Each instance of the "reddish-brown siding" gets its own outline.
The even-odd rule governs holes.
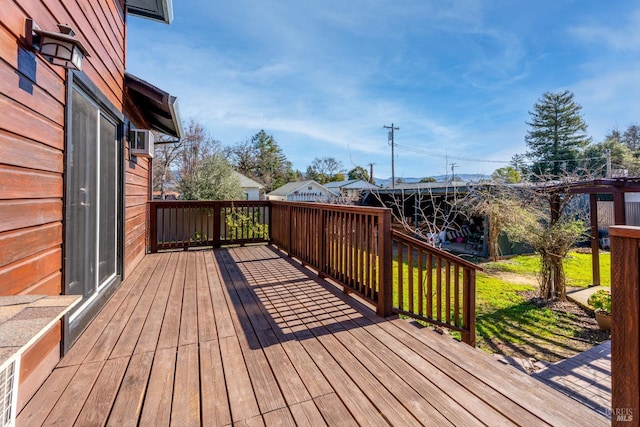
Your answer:
[[[7,0],[2,2],[0,20],[0,296],[29,293],[56,295],[63,291],[62,275],[64,138],[66,91],[66,73],[63,68],[49,64],[23,44],[26,18],[33,18],[42,29],[55,30],[58,23],[71,25],[91,55],[83,62],[83,72],[115,107],[122,111],[125,62],[126,29],[121,0]],[[148,162],[144,159],[132,167],[124,158],[126,171],[125,272],[129,271],[144,256],[146,220],[143,198],[147,195]],[[60,344],[60,329],[58,325],[23,357],[21,383],[35,384],[39,381],[33,377],[47,374],[45,365],[51,364],[51,355]]]
[[[147,202],[150,198],[149,179],[149,167],[150,163],[147,159],[139,157],[136,162],[125,162],[125,209],[125,234],[124,238],[125,246],[124,272],[125,276],[139,263],[146,252],[147,242],[147,232],[148,228],[147,219]]]
[[[10,0],[3,3],[2,24],[0,28],[0,134],[0,242],[0,295],[38,292],[59,293],[62,288],[62,258],[61,254],[62,234],[64,121],[65,115],[65,70],[51,65],[20,43],[24,39],[25,19],[31,17],[44,29],[55,29],[57,23],[66,23],[72,27],[89,50],[91,56],[84,61],[83,70],[110,101],[122,110],[125,44],[125,24],[116,0],[66,1],[59,0],[29,1]]]

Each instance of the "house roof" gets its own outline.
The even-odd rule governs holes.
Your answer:
[[[141,115],[151,129],[175,137],[180,138],[183,133],[181,121],[179,114],[177,100],[175,97],[145,81],[129,73],[125,73],[125,83],[126,93]]]
[[[337,181],[325,183],[324,186],[329,189],[341,189],[345,188],[352,189],[375,189],[380,188],[375,185],[361,179],[355,179],[353,180]]]
[[[127,13],[133,15],[170,24],[173,19],[173,13],[172,0],[127,0]]]
[[[320,187],[328,192],[331,191],[321,184],[320,184],[313,180],[307,180],[305,181],[291,182],[284,185],[267,194],[273,196],[286,196],[296,191],[313,184]]]
[[[264,188],[264,185],[236,171],[233,171],[234,175],[237,176],[240,181],[240,186],[243,188],[257,188],[261,189]]]

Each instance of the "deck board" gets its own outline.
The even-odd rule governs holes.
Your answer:
[[[323,280],[267,245],[228,249],[161,253],[147,256],[127,278],[17,418],[17,426],[57,424],[67,425],[196,425],[245,426],[264,425],[337,426],[376,425],[609,425],[604,417],[473,348],[398,318],[380,319],[370,305]]]
[[[172,253],[165,263],[163,274],[156,285],[157,291],[154,299],[137,341],[134,352],[135,354],[155,351],[157,347],[160,333],[167,306],[174,275],[177,269],[178,257],[178,253]]]
[[[129,359],[123,357],[114,359],[107,361],[88,397],[76,421],[76,425],[104,425],[108,418],[116,398],[121,383],[126,371]]]
[[[140,353],[132,356],[123,379],[121,388],[113,405],[107,424],[109,426],[115,426],[136,425],[136,421],[140,416],[147,389],[148,381],[153,359],[153,353]]]
[[[194,426],[200,424],[200,371],[198,349],[196,344],[190,344],[178,347],[178,352],[175,377],[173,401],[171,419],[171,424],[178,426]]]
[[[145,426],[168,426],[171,418],[171,412],[175,371],[175,367],[177,352],[175,348],[169,348],[167,349],[158,349],[155,354],[144,404],[140,420],[140,425]]]

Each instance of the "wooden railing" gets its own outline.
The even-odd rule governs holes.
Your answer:
[[[612,306],[612,398],[611,419],[612,425],[627,426],[640,426],[640,228],[627,226],[612,226],[609,230],[611,241],[611,284]]]
[[[320,276],[331,278],[340,283],[347,292],[356,292],[377,305],[377,314],[384,316],[391,315],[391,287],[385,285],[392,281],[390,263],[383,261],[391,259],[390,220],[391,211],[387,209],[312,203],[284,202],[272,202],[271,208],[272,222],[271,236],[272,242],[290,255],[299,259],[302,263],[317,269]]]
[[[330,278],[342,285],[345,292],[355,292],[375,304],[377,314],[385,317],[395,313],[461,332],[462,341],[475,346],[475,273],[478,266],[391,229],[391,213],[390,209],[313,203],[265,201],[215,202],[211,201],[150,201],[150,248],[152,253],[163,249],[186,249],[197,246],[214,246],[270,241],[281,249],[317,271],[320,276]]]
[[[393,312],[453,330],[461,333],[461,340],[475,347],[475,286],[476,270],[482,270],[478,266],[451,254],[433,247],[423,242],[394,230],[392,232],[393,248],[393,269],[394,273]]]
[[[187,249],[191,247],[204,246],[218,247],[229,244],[243,244],[269,241],[269,202],[265,201],[149,201],[150,211],[150,252],[156,252],[163,249]]]

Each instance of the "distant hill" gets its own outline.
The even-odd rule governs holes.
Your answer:
[[[474,174],[456,174],[457,180],[464,181],[478,181],[484,179],[490,179],[490,175]],[[391,183],[391,178],[382,178],[374,177],[376,185],[384,187],[388,187]],[[406,177],[402,177],[403,182],[408,183],[415,183],[420,182],[422,178]],[[446,175],[440,175],[438,176],[433,176],[438,182],[443,182],[450,177]]]

